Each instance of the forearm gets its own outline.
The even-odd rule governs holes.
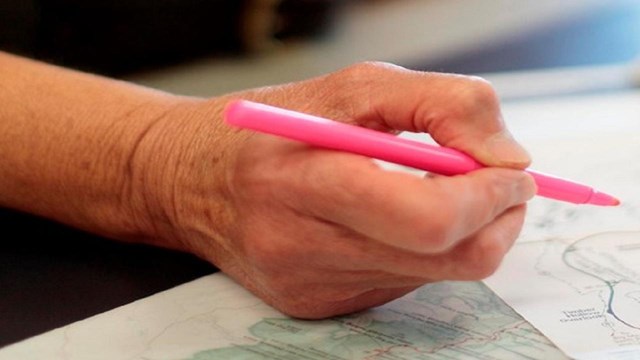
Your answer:
[[[154,198],[145,192],[152,185],[162,186],[155,175],[144,174],[145,152],[151,145],[145,143],[148,134],[156,132],[157,124],[170,121],[167,117],[190,100],[108,79],[58,68],[0,53],[0,205],[40,215],[106,236],[123,239],[137,239],[152,236],[158,230],[150,208],[161,207],[162,199]]]

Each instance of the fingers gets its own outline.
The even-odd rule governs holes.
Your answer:
[[[314,157],[314,164],[305,169],[306,176],[300,179],[298,185],[287,189],[292,206],[311,215],[343,226],[371,238],[394,247],[425,254],[443,252],[457,245],[457,242],[482,228],[507,209],[525,202],[535,194],[535,185],[530,176],[521,171],[502,169],[484,169],[462,176],[437,178],[426,180],[407,174],[382,170],[363,158],[353,155],[329,152]]]
[[[494,166],[524,168],[530,163],[529,155],[513,138],[504,124],[500,110],[498,97],[490,84],[479,77],[446,74],[418,72],[387,64],[373,63],[364,63],[346,69],[325,78],[321,85],[325,87],[333,86],[344,90],[333,95],[334,107],[344,109],[345,113],[341,120],[354,122],[369,127],[429,133],[439,144],[463,151],[484,164]]]
[[[524,218],[526,205],[519,205],[505,211],[485,227],[462,241],[455,247],[444,253],[432,255],[403,255],[401,261],[379,253],[371,256],[376,258],[379,269],[395,274],[400,279],[411,279],[422,278],[424,283],[443,280],[479,280],[488,277],[497,270],[508,250],[512,247],[520,232]]]
[[[498,268],[504,256],[513,245],[519,234],[523,224],[526,204],[523,204],[508,210],[473,236],[471,240],[462,242],[459,247],[453,250],[449,256],[451,263],[456,263],[458,264],[448,277],[453,280],[477,280],[485,278],[494,273]]]
[[[322,242],[328,245],[314,251],[324,261],[313,264],[326,270],[320,279],[329,283],[344,283],[346,279],[350,279],[345,289],[363,287],[380,289],[402,286],[418,286],[425,283],[442,280],[477,280],[487,277],[496,270],[502,259],[518,237],[524,220],[526,205],[522,204],[508,209],[484,227],[473,234],[459,241],[457,245],[446,251],[434,254],[417,253],[374,241],[352,233],[334,234],[318,227],[318,233],[330,234]],[[331,278],[332,270],[340,269],[344,277]],[[331,226],[325,223],[324,227]]]
[[[418,286],[425,283],[443,280],[479,280],[491,275],[498,267],[508,250],[512,247],[520,232],[524,219],[526,205],[518,205],[507,210],[486,226],[458,243],[458,245],[443,253],[435,254],[422,254],[404,251],[381,244],[377,244],[363,240],[361,246],[352,245],[360,240],[353,237],[339,243],[333,242],[331,248],[319,252],[333,258],[332,262],[327,264],[327,269],[342,269],[346,266],[351,269],[357,268],[368,269],[357,271],[351,270],[340,273],[346,276],[339,278],[320,277],[322,280],[331,283],[346,283],[344,290],[362,287],[379,289],[412,286]],[[342,256],[342,254],[352,254],[349,256]]]
[[[271,299],[270,303],[289,315],[306,318],[319,318],[348,313],[380,305],[400,297],[426,283],[437,280],[477,280],[487,277],[497,269],[504,255],[512,245],[518,234],[524,215],[524,204],[507,210],[493,222],[445,254],[433,255],[421,255],[413,253],[401,254],[396,250],[386,248],[380,244],[371,244],[366,252],[354,251],[345,251],[352,256],[343,258],[342,264],[314,270],[312,263],[307,263],[305,267],[298,267],[294,273],[288,272],[286,276],[278,277],[268,288],[266,299]],[[378,270],[354,271],[349,269],[355,264],[363,261],[368,263],[370,269],[378,266]],[[329,249],[325,254],[330,254],[335,242],[331,241],[324,249]],[[338,252],[339,256],[343,250],[354,250],[342,248]]]
[[[496,271],[508,251],[513,245],[519,234],[524,220],[526,205],[522,204],[507,210],[488,225],[460,243],[445,254],[438,256],[433,256],[429,259],[422,260],[429,265],[423,267],[424,275],[432,279],[461,280],[478,280],[486,278]],[[415,275],[415,271],[412,272],[410,268],[405,268],[405,273]]]

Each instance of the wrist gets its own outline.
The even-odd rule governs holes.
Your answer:
[[[231,130],[222,124],[223,101],[216,100],[182,99],[162,112],[143,135],[130,158],[131,208],[144,219],[143,241],[157,245],[191,252],[207,258],[212,252],[210,248],[228,237],[227,230],[233,221],[232,209],[228,204],[227,172],[232,161],[232,147],[236,138],[228,134]]]
[[[41,216],[107,237],[137,242],[144,242],[192,251],[186,244],[190,233],[202,226],[189,216],[207,210],[202,204],[210,202],[213,210],[224,209],[217,202],[224,187],[221,172],[224,146],[231,138],[219,136],[221,108],[210,105],[217,103],[175,96],[121,82],[56,67],[0,53],[0,77],[7,86],[0,91],[0,120],[0,205]],[[218,218],[217,214],[210,213],[209,218]]]

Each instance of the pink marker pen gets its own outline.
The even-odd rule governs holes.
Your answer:
[[[469,156],[456,150],[397,137],[393,135],[298,112],[243,100],[238,100],[230,103],[225,110],[225,119],[227,123],[240,127],[304,142],[310,145],[358,154],[435,173],[443,175],[462,174],[485,167]],[[527,168],[525,171],[532,175],[538,187],[538,195],[549,198],[579,204],[589,204],[605,206],[614,206],[620,203],[618,199],[582,184],[534,171]]]

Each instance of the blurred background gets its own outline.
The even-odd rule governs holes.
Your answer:
[[[212,96],[240,89],[299,80],[332,71],[362,60],[388,61],[415,69],[482,75],[494,83],[503,101],[518,101],[545,96],[626,89],[639,83],[635,60],[640,52],[640,0],[244,0],[0,0],[0,49],[81,70],[93,72],[184,95]],[[91,316],[215,271],[214,267],[189,255],[144,246],[117,243],[24,214],[0,208],[1,243],[0,260],[0,346]]]
[[[533,69],[620,64],[632,61],[640,51],[640,0],[279,0],[91,0],[1,0],[0,5],[0,48],[71,67],[121,78],[180,94],[207,96],[245,88],[297,80],[331,71],[358,61],[367,60],[389,61],[415,69],[477,74]]]

